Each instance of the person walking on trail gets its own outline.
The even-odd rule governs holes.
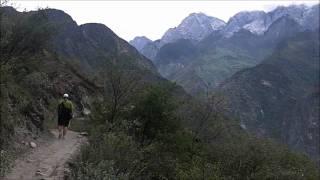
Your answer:
[[[64,139],[66,135],[70,121],[73,117],[73,105],[71,101],[69,100],[69,96],[68,94],[64,94],[63,96],[63,100],[59,103],[58,108],[58,125],[59,135],[59,139]]]

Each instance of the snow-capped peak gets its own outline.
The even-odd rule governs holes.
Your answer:
[[[274,22],[280,18],[285,16],[289,16],[289,17],[308,29],[311,29],[317,26],[319,18],[319,8],[315,8],[315,6],[309,7],[305,5],[291,5],[286,7],[284,6],[280,6],[273,10],[267,13],[263,11],[246,11],[240,12],[231,17],[227,24],[223,30],[223,34],[227,37],[233,36],[232,35],[241,29],[245,29],[255,34],[260,35],[267,31],[270,25]]]
[[[229,19],[227,26],[225,27],[223,31],[226,36],[230,36],[235,32],[239,31],[241,29],[246,29],[254,33],[259,34],[263,33],[266,29],[265,22],[266,13],[263,11],[244,11],[238,13]]]
[[[203,13],[192,13],[187,17],[175,28],[170,28],[163,36],[160,43],[165,44],[171,42],[173,42],[179,39],[187,39],[199,41],[200,40],[207,36],[214,31],[222,29],[225,25],[226,23],[220,19],[208,16]]]

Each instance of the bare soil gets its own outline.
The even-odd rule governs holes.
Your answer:
[[[57,180],[63,180],[66,172],[69,169],[66,169],[66,164],[69,159],[79,151],[81,145],[87,142],[86,138],[82,136],[78,133],[73,131],[68,131],[68,132],[64,140],[58,139],[58,130],[51,130],[51,132],[55,137],[48,142],[40,144],[37,144],[37,147],[20,157],[14,162],[14,166],[10,173],[3,180]]]

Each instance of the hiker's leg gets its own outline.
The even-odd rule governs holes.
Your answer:
[[[65,126],[63,128],[63,139],[67,133],[68,128],[69,127]]]
[[[59,136],[59,140],[62,136],[63,132],[63,126],[59,125],[58,126]]]

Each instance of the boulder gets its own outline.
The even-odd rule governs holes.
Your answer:
[[[31,142],[29,143],[30,147],[35,148],[37,147],[37,144],[33,142]]]

